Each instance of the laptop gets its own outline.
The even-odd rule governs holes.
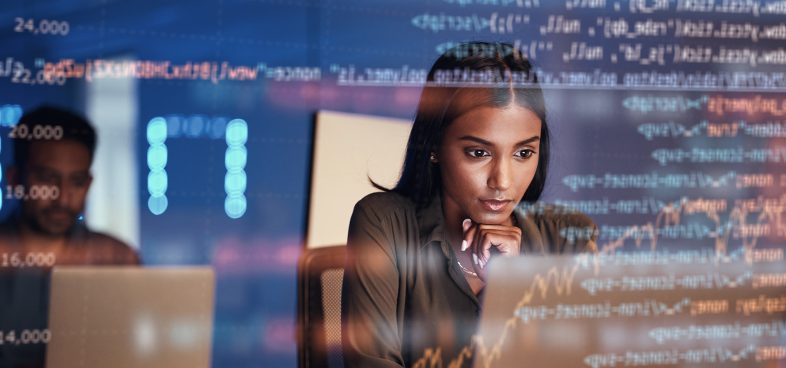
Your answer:
[[[786,262],[779,260],[721,259],[705,252],[653,253],[609,256],[568,256],[501,258],[492,261],[479,330],[474,342],[474,368],[506,367],[583,367],[594,368],[634,366],[659,367],[786,367]]]
[[[38,338],[47,340],[46,366],[50,368],[137,367],[197,368],[210,366],[211,341],[212,337],[215,281],[213,271],[207,267],[170,268],[106,267],[56,267],[52,273],[48,337],[43,332]]]

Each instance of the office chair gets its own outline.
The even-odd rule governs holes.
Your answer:
[[[299,367],[343,367],[343,359],[341,341],[341,293],[345,261],[345,246],[341,245],[305,250],[299,261],[298,272],[298,355]]]

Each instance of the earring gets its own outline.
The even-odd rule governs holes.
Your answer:
[[[435,153],[433,152],[431,152],[429,156],[429,160],[433,163],[437,163],[438,161]]]

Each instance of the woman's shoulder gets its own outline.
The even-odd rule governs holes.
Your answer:
[[[368,194],[356,203],[355,207],[355,211],[360,210],[376,214],[389,214],[399,212],[415,211],[415,205],[410,199],[396,192],[389,191],[387,192],[376,192]]]
[[[395,245],[407,246],[415,241],[412,235],[417,233],[418,226],[417,221],[417,215],[414,203],[407,198],[399,194],[391,192],[381,192],[370,194],[359,200],[355,206],[349,226],[349,234],[348,245],[357,250],[380,248],[391,254],[395,253]],[[375,245],[369,248],[369,244]]]
[[[416,222],[416,209],[414,203],[406,197],[400,194],[393,192],[376,192],[367,195],[356,203],[354,208],[350,227],[361,226],[365,227],[372,226],[381,228],[388,232],[405,227],[412,226],[411,224]]]

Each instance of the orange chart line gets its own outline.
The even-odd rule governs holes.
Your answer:
[[[533,281],[513,310],[514,315],[505,322],[503,331],[499,338],[488,348],[480,335],[473,335],[471,345],[463,347],[458,355],[448,363],[448,368],[460,368],[474,355],[482,368],[491,368],[501,355],[502,349],[509,335],[518,326],[518,319],[515,315],[515,311],[530,303],[537,294],[544,300],[553,286],[556,295],[570,294],[575,275],[581,266],[579,262],[561,272],[555,268],[549,269],[545,275],[536,274]],[[731,229],[715,239],[715,250],[718,261],[728,258],[728,242],[735,225],[738,230],[748,225],[746,221],[749,213],[759,212],[754,225],[770,224],[778,235],[786,235],[786,224],[783,220],[783,214],[786,207],[786,194],[776,204],[764,205],[757,211],[751,211],[742,206],[736,206],[730,211],[729,218],[725,225]],[[709,209],[705,211],[686,210],[686,206],[682,204],[677,206],[669,205],[663,208],[656,216],[655,221],[639,226],[632,226],[623,236],[600,247],[598,255],[611,254],[622,247],[626,240],[634,239],[638,248],[643,241],[634,237],[642,228],[650,232],[650,249],[654,252],[657,248],[657,229],[664,226],[679,225],[684,214],[703,213],[720,227],[721,220],[717,210]],[[423,356],[413,365],[417,368],[435,368],[444,366],[440,348],[426,350]],[[742,247],[747,251],[755,249],[759,236],[742,236]],[[596,262],[595,275],[599,273],[599,266]]]

